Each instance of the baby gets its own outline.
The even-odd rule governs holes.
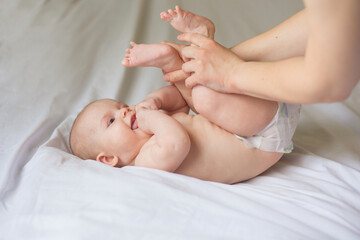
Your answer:
[[[201,86],[196,86],[191,89],[185,87],[185,81],[175,83],[175,85],[191,109],[195,112],[199,113],[212,122],[230,132],[235,134],[249,146],[258,148],[265,151],[289,153],[292,149],[291,140],[296,127],[300,111],[300,105],[296,104],[289,104],[274,102],[238,94],[226,94]],[[158,67],[165,73],[181,69],[185,60],[181,55],[181,49],[183,46],[168,42],[165,44],[138,44],[131,42],[132,48],[125,49],[127,53],[122,63],[125,67],[145,66]],[[175,10],[169,10],[160,14],[161,18],[169,23],[177,30],[181,32],[193,32],[201,34],[212,39],[214,38],[215,28],[213,23],[208,19],[183,10],[177,5]],[[270,128],[271,124],[275,125],[276,121],[276,127]]]
[[[111,166],[120,167],[130,165],[154,168],[186,175],[202,179],[226,183],[234,183],[246,180],[258,175],[267,169],[279,160],[283,153],[291,151],[292,147],[291,139],[295,129],[299,114],[299,106],[272,102],[240,95],[224,94],[198,86],[189,91],[183,83],[162,88],[148,95],[144,101],[135,106],[129,107],[125,104],[114,100],[106,99],[93,102],[84,108],[75,121],[70,136],[70,145],[74,154],[84,159],[93,159]],[[161,68],[165,72],[181,69],[183,60],[172,46],[164,44],[138,45],[132,42],[133,49],[128,49],[123,64],[128,67],[137,66],[152,66]],[[176,7],[175,11],[171,10],[162,13],[162,18],[169,22],[178,30],[197,32],[213,38],[214,29],[213,24],[209,20]],[[201,114],[195,115],[188,115],[189,107]]]

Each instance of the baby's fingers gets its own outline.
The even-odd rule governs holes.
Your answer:
[[[158,110],[158,107],[156,101],[153,99],[147,99],[143,101],[136,105],[136,111],[149,110]]]

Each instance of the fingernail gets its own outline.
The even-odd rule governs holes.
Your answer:
[[[170,81],[170,79],[168,75],[164,75],[164,80],[168,82]]]

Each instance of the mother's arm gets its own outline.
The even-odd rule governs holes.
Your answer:
[[[303,56],[305,52],[308,35],[308,25],[306,22],[306,9],[304,9],[299,12],[270,30],[238,44],[230,49],[244,61],[276,61],[297,56]]]
[[[186,80],[189,87],[200,84],[222,91],[250,95],[257,97],[279,101],[302,103],[331,102],[342,101],[348,97],[360,78],[360,43],[360,29],[357,25],[360,21],[360,1],[356,0],[333,1],[323,0],[306,1],[306,22],[309,26],[308,31],[308,38],[304,56],[296,56],[273,62],[245,62],[237,56],[215,42],[195,34],[183,34],[179,36],[179,40],[189,42],[200,47],[188,47],[183,49],[182,54],[186,57],[194,59],[182,65],[184,71],[194,73]]]
[[[240,43],[229,49],[245,61],[275,61],[295,56],[303,56],[305,52],[308,30],[308,25],[304,24],[305,20],[306,9],[304,9],[272,29],[266,32]],[[172,82],[183,81],[190,75],[181,70],[178,70],[164,75],[164,80]],[[187,46],[170,42],[164,41],[162,43],[168,44],[176,49],[181,54],[182,49]]]
[[[232,82],[232,87],[241,88],[250,94],[261,97],[291,102],[306,103],[343,101],[348,97],[360,78],[360,29],[358,25],[360,21],[360,1],[356,0],[335,1],[321,0],[305,0],[306,12],[300,12],[300,16],[295,16],[283,25],[279,25],[278,30],[285,26],[291,26],[292,22],[296,24],[293,29],[299,30],[301,42],[291,50],[288,44],[280,42],[284,47],[284,51],[279,52],[281,60],[283,52],[288,51],[289,58],[271,63],[246,63],[238,69],[240,80]],[[274,55],[269,54],[262,60],[274,60]],[[303,43],[304,37],[307,36],[306,44]],[[295,30],[292,34],[297,37],[298,35]],[[259,44],[260,52],[263,45]],[[269,40],[272,35],[266,35]],[[303,26],[308,26],[306,31]],[[271,32],[276,34],[276,29]]]

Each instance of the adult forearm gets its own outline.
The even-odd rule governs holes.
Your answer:
[[[240,93],[266,99],[292,103],[298,103],[302,104],[324,102],[332,102],[341,101],[347,98],[352,90],[342,81],[331,80],[319,76],[317,72],[313,69],[311,65],[307,63],[305,57],[296,57],[280,61],[272,62],[247,62],[238,67],[236,72],[233,76],[226,89],[238,89],[236,93]]]
[[[330,102],[343,101],[350,95],[352,90],[358,82],[360,78],[360,28],[357,26],[360,21],[360,1],[356,0],[333,1],[323,0],[306,1],[306,16],[308,24],[308,39],[304,56],[270,63],[261,63],[251,62],[243,64],[240,68],[239,77],[239,82],[235,83],[231,81],[233,86],[238,88],[246,94],[276,100],[303,103]]]
[[[333,95],[333,101],[340,101],[345,99],[350,95],[352,90],[358,82],[360,78],[360,30],[359,26],[360,20],[360,0],[354,0],[330,1],[328,0],[318,0],[314,1],[304,1],[308,7],[309,36],[308,45],[306,51],[306,66],[311,77],[316,81],[323,82],[323,85],[327,87],[330,95]]]
[[[299,102],[303,103],[308,100],[314,86],[308,82],[306,82],[304,58],[302,57],[298,57],[275,62],[246,62],[237,68],[235,73],[232,74],[232,79],[228,83],[227,89],[233,89],[235,93],[245,94],[261,98],[287,102]]]
[[[306,21],[306,9],[304,9],[299,12],[277,26],[264,33],[243,42],[231,48],[232,51],[236,53],[239,57],[245,61],[275,61],[297,56],[303,56],[305,52],[306,44],[308,33],[308,25]]]

